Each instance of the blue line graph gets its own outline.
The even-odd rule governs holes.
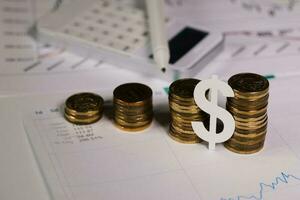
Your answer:
[[[255,195],[251,195],[247,196],[239,195],[237,197],[231,198],[221,198],[220,200],[258,200],[262,200],[264,199],[264,195],[265,189],[269,188],[273,190],[277,190],[276,189],[279,184],[288,184],[290,179],[300,181],[300,178],[293,175],[282,172],[281,172],[280,176],[276,177],[275,180],[275,181],[270,184],[263,183],[259,183],[259,192],[257,196]]]

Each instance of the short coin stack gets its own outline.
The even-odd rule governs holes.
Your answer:
[[[226,107],[228,111],[232,114],[235,120],[235,131],[231,139],[224,143],[225,147],[231,151],[242,154],[249,154],[257,152],[263,148],[266,134],[267,132],[267,123],[268,119],[267,114],[267,107],[269,94],[268,92],[269,88],[269,84],[268,80],[264,77],[260,75],[251,73],[242,73],[233,76],[229,79],[228,83],[232,88],[234,92],[235,96],[232,98],[228,98]]]
[[[119,128],[126,131],[140,131],[146,128],[151,124],[153,117],[152,94],[152,90],[148,86],[138,83],[129,83],[118,86],[113,92],[114,98],[114,117],[115,125]]]
[[[202,111],[195,103],[193,95],[194,89],[200,80],[194,79],[181,79],[174,82],[170,85],[169,92],[169,104],[171,116],[171,120],[169,134],[171,138],[179,142],[186,143],[197,143],[202,141],[194,132],[191,123],[193,121],[203,121],[207,118],[207,114]]]
[[[101,119],[103,111],[103,102],[104,104],[103,98],[96,94],[90,93],[79,93],[71,96],[66,100],[65,105],[65,113],[64,115],[67,120],[72,123],[80,125],[90,124],[95,122]]]

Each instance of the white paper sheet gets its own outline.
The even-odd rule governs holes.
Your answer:
[[[278,79],[270,81],[271,87],[269,105],[269,124],[267,137],[264,149],[259,153],[251,155],[239,155],[226,150],[222,145],[218,145],[216,151],[210,152],[204,144],[187,145],[175,142],[167,135],[168,123],[162,123],[162,117],[166,122],[167,96],[162,90],[157,89],[155,93],[155,107],[165,109],[157,109],[156,119],[150,128],[140,133],[127,133],[119,130],[114,126],[110,117],[109,104],[107,104],[107,113],[99,123],[87,126],[75,126],[69,123],[62,117],[61,106],[67,94],[55,95],[50,98],[38,96],[32,99],[30,104],[21,104],[29,110],[34,107],[24,119],[25,130],[28,135],[50,192],[54,199],[138,199],[231,199],[265,199],[284,199],[286,194],[291,198],[299,197],[300,193],[298,188],[300,181],[300,151],[299,147],[297,121],[300,115],[300,111],[294,108],[300,95],[300,90],[289,90],[290,86],[299,84],[298,78]],[[100,92],[107,100],[111,100],[111,91]],[[44,102],[40,104],[36,102]]]

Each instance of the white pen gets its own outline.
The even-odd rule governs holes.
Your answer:
[[[151,43],[153,54],[154,59],[157,64],[164,73],[169,63],[170,57],[170,53],[166,35],[165,25],[164,4],[162,0],[146,0],[147,7],[147,11],[149,20]]]

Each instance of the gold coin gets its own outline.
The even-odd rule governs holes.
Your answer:
[[[232,114],[235,121],[235,131],[233,135],[229,140],[224,143],[224,146],[231,151],[242,154],[247,154],[254,153],[258,151],[263,148],[264,143],[267,131],[268,118],[267,113],[267,108],[269,96],[269,84],[268,80],[264,77],[257,74],[247,73],[243,73],[232,76],[228,81],[228,83],[233,89],[234,93],[234,97],[227,98],[226,109]]]
[[[236,129],[233,136],[235,137],[236,136],[242,138],[240,137],[247,138],[259,137],[259,136],[267,133],[267,129],[265,127],[264,129],[260,129],[259,131],[254,132],[250,132],[246,133],[240,132],[237,130]]]
[[[172,116],[172,123],[185,124],[191,124],[192,121],[206,121],[207,118],[193,117],[195,118],[187,118],[189,119],[179,117],[177,116]]]
[[[131,107],[133,109],[137,109],[141,107],[142,106],[151,106],[152,104],[152,98],[148,99],[144,101],[132,102],[126,102],[122,100],[114,98],[114,105],[122,107]]]
[[[249,129],[247,130],[248,129],[243,129],[235,128],[235,132],[246,135],[252,134],[256,134],[261,133],[261,132],[266,130],[267,128],[267,124],[268,126],[267,122],[266,125],[262,127],[258,128]]]
[[[171,117],[171,121],[170,125],[169,132],[170,137],[179,142],[184,143],[197,143],[202,141],[194,132],[190,122],[195,121],[203,121],[207,118],[207,114],[202,111],[195,103],[193,95],[195,86],[199,83],[200,80],[194,79],[181,79],[173,82],[170,86],[169,101],[169,105]]]
[[[264,143],[264,141],[261,141],[261,142],[250,146],[244,145],[233,144],[228,142],[225,142],[224,145],[225,148],[235,153],[242,154],[251,154],[256,153],[263,149]]]
[[[170,101],[180,104],[189,106],[187,105],[194,105],[196,104],[193,97],[189,98],[180,98],[177,96],[171,93],[169,93],[169,98],[168,96],[169,101]]]
[[[176,112],[182,113],[195,114],[199,113],[201,110],[196,106],[183,106],[175,104],[172,102],[169,103],[170,108]]]
[[[239,109],[240,110],[246,111],[253,110],[259,110],[267,106],[268,105],[268,101],[260,102],[249,103],[247,104],[248,103],[242,104],[238,103],[238,101],[233,101],[229,100],[228,102],[227,100],[227,106]]]
[[[72,123],[79,125],[85,125],[90,124],[96,122],[100,120],[102,116],[100,115],[96,115],[91,117],[85,118],[77,118],[71,115],[66,114],[64,115],[67,120]]]
[[[170,137],[174,140],[181,143],[189,144],[193,144],[202,142],[202,141],[197,135],[193,135],[179,134],[170,127],[169,134]]]
[[[175,132],[186,134],[192,135],[190,134],[195,135],[194,130],[193,132],[192,126],[186,127],[179,126],[173,123],[172,125],[171,123],[171,125],[174,131],[175,130],[177,131]]]
[[[235,123],[236,127],[236,128],[245,130],[249,130],[258,129],[263,127],[267,125],[268,120],[267,115],[263,120],[256,122],[247,122],[249,123],[241,122],[236,121]]]
[[[200,80],[189,78],[187,79],[180,79],[176,81],[173,82],[170,86],[170,95],[174,96],[175,98],[184,99],[188,99],[193,98],[194,89],[196,86],[200,81]]]
[[[143,104],[149,103],[148,101],[152,102],[152,89],[147,86],[143,84],[139,83],[128,83],[121,85],[116,88],[113,93],[114,97],[114,101],[123,105],[131,105],[132,107],[132,104],[136,106],[145,105]]]
[[[171,109],[170,108],[170,113],[172,117],[173,118],[174,118],[190,121],[201,121],[207,118],[209,116],[206,113],[202,112],[196,113],[198,114],[182,113],[174,111]]]
[[[72,123],[79,124],[88,124],[93,123],[101,119],[103,110],[103,105],[104,101],[102,97],[96,94],[92,93],[78,93],[71,96],[66,100],[65,105],[65,118]]]
[[[262,117],[263,116],[267,114],[267,110],[264,112],[255,114],[251,113],[250,114],[252,115],[247,114],[243,114],[237,113],[234,112],[229,110],[228,107],[226,107],[229,112],[234,116],[245,119],[256,118]]]
[[[147,115],[138,115],[134,116],[118,115],[114,115],[116,116],[113,118],[118,119],[125,121],[129,123],[136,123],[146,121],[152,120],[153,116],[154,115],[151,114]]]
[[[154,110],[153,109],[152,104],[150,105],[146,105],[135,107],[137,106],[125,106],[127,107],[120,106],[115,104],[114,106],[114,110],[117,111],[125,113],[128,113],[130,116],[131,112],[133,115],[138,114],[140,114]]]
[[[233,116],[235,120],[235,121],[242,122],[247,122],[245,123],[250,122],[256,122],[264,119],[267,115],[267,113],[266,113],[262,115],[257,117],[244,117],[244,118],[236,116]]]
[[[134,127],[130,127],[121,125],[117,123],[115,123],[115,126],[120,129],[127,132],[139,132],[144,130],[148,128],[151,124],[151,122],[148,122],[150,123],[143,125],[145,126]]]
[[[135,122],[130,122],[117,118],[115,118],[114,121],[120,125],[128,127],[142,127],[146,124],[150,123],[153,120],[151,119],[143,121]]]
[[[140,131],[150,126],[153,118],[152,94],[152,90],[147,86],[139,83],[129,83],[118,86],[113,92],[114,96],[114,119],[115,125],[119,128],[123,130],[132,132],[133,131]]]
[[[228,141],[229,143],[238,144],[242,146],[242,145],[246,145],[251,146],[249,145],[254,145],[261,142],[265,139],[265,136],[267,134],[262,135],[261,137],[257,138],[246,138],[248,139],[243,138],[241,141],[240,138],[234,137],[232,138]]]
[[[124,118],[133,119],[144,118],[153,117],[153,112],[154,111],[150,110],[144,113],[139,113],[125,112],[117,110],[114,111],[115,116],[121,117]]]
[[[248,134],[248,135],[237,133],[239,132],[234,132],[234,134],[232,138],[233,138],[239,141],[246,142],[244,141],[260,140],[265,137],[265,136],[267,132],[267,130],[262,131],[261,133],[255,134]]]
[[[268,80],[264,77],[260,75],[252,73],[241,73],[233,76],[228,80],[228,84],[233,88],[233,90],[238,92],[239,93],[243,93],[244,95],[255,96],[266,93],[268,92],[269,84]]]
[[[228,109],[231,113],[235,113],[243,115],[252,116],[262,115],[266,113],[267,109],[267,106],[263,107],[263,108],[256,110],[247,110],[249,111],[240,110],[236,108],[228,106],[225,107],[227,107],[227,111]]]
[[[71,110],[66,107],[65,106],[65,110],[64,110],[66,115],[71,115],[75,117],[82,118],[87,118],[92,117],[96,115],[102,115],[103,109],[103,108],[97,112],[86,112],[85,114],[81,113],[77,113]]]
[[[232,90],[234,91],[234,96],[236,99],[248,101],[252,102],[263,98],[267,98],[268,94],[268,88],[267,90],[262,92],[256,93],[241,93],[236,90]]]
[[[92,93],[79,93],[71,96],[67,99],[65,104],[66,108],[70,114],[83,115],[87,115],[85,114],[91,115],[99,113],[103,108],[103,102],[104,104],[103,98],[96,94]]]

